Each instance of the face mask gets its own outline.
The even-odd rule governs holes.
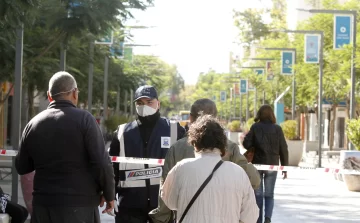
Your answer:
[[[155,109],[149,106],[145,105],[137,105],[136,108],[138,115],[143,117],[150,116],[156,113],[157,111],[157,109]]]

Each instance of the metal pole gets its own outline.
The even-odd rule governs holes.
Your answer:
[[[262,104],[264,105],[266,100],[266,93],[264,89],[263,94],[263,100]]]
[[[323,53],[324,39],[324,35],[322,31],[320,34],[321,41],[320,42],[320,51],[319,77],[319,94],[318,113],[318,136],[319,156],[319,167],[323,166],[322,165],[321,159],[322,159],[322,115],[322,104],[323,98],[322,100],[323,84]]]
[[[247,91],[246,96],[246,122],[249,118],[249,91]]]
[[[296,106],[296,82],[295,69],[293,69],[294,71],[293,78],[292,95],[292,120],[295,120]],[[294,50],[294,64],[296,64],[296,50]]]
[[[94,41],[92,41],[90,42],[89,55],[89,68],[88,85],[88,110],[91,114],[92,112],[92,103],[93,85],[93,79],[94,61]]]
[[[128,91],[125,90],[124,99],[124,110],[125,116],[127,116],[128,102]]]
[[[60,57],[60,71],[65,71],[66,69],[66,47],[64,43],[61,44]]]
[[[134,106],[133,99],[134,101],[133,97],[134,99],[134,94],[132,88],[130,91],[130,116],[131,118],[134,114],[134,108],[133,110]]]
[[[257,88],[255,88],[254,95],[254,117],[256,117],[257,109]]]
[[[240,110],[239,108],[240,114],[240,124],[242,121],[242,95],[240,91]]]
[[[107,56],[105,56],[104,71],[104,84],[103,101],[103,119],[104,121],[107,120],[108,110],[108,100],[107,102],[108,96],[108,75],[109,61],[109,57]]]
[[[234,118],[233,116],[234,120],[236,116],[236,98],[235,89],[234,87],[233,94],[233,105],[234,109],[233,107],[234,111]]]
[[[120,115],[120,93],[121,93],[120,89],[120,85],[117,86],[117,91],[116,106],[116,111],[115,109],[116,115]]]
[[[22,93],[22,77],[23,55],[23,41],[24,29],[22,23],[21,27],[17,28],[16,31],[17,36],[16,43],[16,52],[15,69],[14,92],[14,96],[12,104],[12,142],[13,150],[18,150],[20,140],[21,128],[21,107],[22,99],[21,101]],[[12,186],[11,201],[18,203],[18,174],[15,167],[15,156],[12,159]]]
[[[356,45],[357,25],[357,12],[354,12],[353,15],[353,45],[351,63],[352,63],[351,72],[351,82],[350,109],[350,119],[356,118],[355,117],[355,111],[356,101],[355,97],[356,79],[356,67],[355,63],[356,53]],[[350,150],[355,150],[355,148],[353,144],[351,142],[350,144]]]

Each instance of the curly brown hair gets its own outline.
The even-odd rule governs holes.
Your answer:
[[[221,125],[217,119],[210,115],[203,115],[199,116],[195,122],[191,124],[188,133],[188,141],[192,146],[196,147],[197,151],[219,149],[221,152],[221,156],[225,155],[227,143],[227,139],[224,128]]]

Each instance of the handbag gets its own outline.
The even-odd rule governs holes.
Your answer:
[[[253,161],[255,150],[254,146],[253,148],[250,149],[245,152],[244,155],[248,162],[251,163]]]
[[[223,161],[221,159],[216,165],[211,173],[200,187],[191,200],[185,209],[185,210],[181,217],[179,221],[179,223],[181,223],[185,217],[187,213],[197,198],[212,178],[215,171],[222,165]]]

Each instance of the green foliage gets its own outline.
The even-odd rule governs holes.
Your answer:
[[[246,125],[246,130],[249,131],[251,127],[255,122],[253,118],[251,118],[247,120]]]
[[[127,117],[123,116],[119,116],[113,115],[115,116],[111,116],[106,120],[105,120],[104,124],[108,132],[114,132],[117,128],[120,125],[129,122],[129,119]]]
[[[230,131],[233,132],[239,132],[243,131],[241,129],[241,125],[240,121],[236,120],[233,121],[227,124],[229,125],[227,126]]]
[[[346,133],[348,138],[356,148],[356,149],[360,151],[360,119],[351,119],[347,121]]]
[[[297,139],[297,132],[296,134],[297,122],[294,120],[287,120],[281,124],[282,129],[284,133],[285,138],[289,140],[293,140]]]

